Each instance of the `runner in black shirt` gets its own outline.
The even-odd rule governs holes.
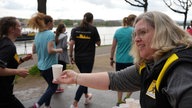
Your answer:
[[[81,25],[72,29],[71,33],[70,50],[70,54],[71,62],[73,63],[75,62],[78,68],[81,73],[83,72],[90,73],[92,72],[93,65],[94,63],[95,51],[96,43],[99,47],[100,45],[100,37],[96,27],[92,25],[93,21],[93,17],[92,13],[89,12],[85,14],[83,19]],[[73,103],[70,108],[78,108],[78,102],[80,99],[83,93],[85,94],[85,99],[86,97],[85,104],[88,104],[89,100],[91,99],[92,95],[88,93],[88,88],[80,85],[76,93],[75,99]],[[75,59],[73,59],[73,46],[74,48],[74,55]]]
[[[24,107],[21,103],[13,94],[14,81],[15,75],[21,76],[22,77],[26,77],[28,74],[28,70],[26,69],[17,69],[18,65],[32,58],[32,56],[33,55],[29,54],[22,58],[19,58],[16,51],[16,47],[13,42],[15,41],[17,37],[21,35],[21,25],[19,21],[19,20],[14,17],[5,17],[0,20],[0,62],[0,108],[24,108]]]

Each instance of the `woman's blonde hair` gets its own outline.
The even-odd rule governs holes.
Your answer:
[[[156,51],[153,56],[154,60],[157,60],[163,56],[163,54],[181,45],[183,45],[187,47],[191,46],[192,42],[192,37],[184,30],[179,27],[170,17],[163,13],[155,11],[151,11],[153,12],[147,12],[140,15],[135,19],[134,25],[140,21],[141,20],[143,20],[147,22],[150,26],[154,28],[155,32],[151,42],[151,48],[156,49]],[[135,44],[135,42],[133,42],[132,48],[130,52],[131,54],[134,58],[134,62],[136,63],[140,63],[144,61],[144,59],[139,56],[139,52]]]
[[[30,18],[32,19],[29,19],[28,23],[28,27],[32,28],[33,29],[38,29],[40,32],[43,31],[47,30],[46,24],[47,26],[48,22],[53,22],[53,20],[51,16],[47,15],[46,15],[43,13],[37,13],[35,14]]]

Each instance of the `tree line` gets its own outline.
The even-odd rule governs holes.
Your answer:
[[[94,25],[98,27],[111,27],[118,26],[122,26],[122,20],[105,20],[107,21],[100,19],[95,19],[94,21]],[[55,27],[61,23],[63,23],[68,27],[73,27],[79,25],[81,22],[81,20],[64,19],[56,19],[58,20],[54,20],[54,23]],[[23,19],[19,18],[19,19],[22,23],[22,25],[25,29],[27,26],[28,19]],[[183,26],[183,22],[181,21],[176,21],[178,25]],[[186,21],[186,25],[190,25],[190,21]]]
[[[116,26],[121,26],[122,24],[122,20],[105,20],[107,21],[100,19],[95,19],[94,21],[94,25],[97,26],[103,26],[107,27]],[[58,20],[54,20],[54,25],[56,26],[60,24],[60,23],[64,23],[67,27],[73,27],[79,25],[81,22],[81,20],[77,20],[67,19],[56,19]],[[27,27],[27,25],[28,19],[23,19],[19,18],[19,19],[21,22],[23,27]]]

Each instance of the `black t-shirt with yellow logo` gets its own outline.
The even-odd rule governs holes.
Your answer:
[[[16,51],[16,47],[12,41],[6,37],[4,37],[4,38],[0,40],[0,56],[1,64],[1,68],[5,68],[3,67],[15,69],[18,67],[19,58]],[[6,100],[6,98],[10,98],[8,97],[12,96],[13,92],[14,81],[15,75],[11,75],[13,76],[0,76],[0,101]]]
[[[75,42],[75,47],[74,51],[75,55],[75,62],[78,63],[90,63],[94,62],[96,42],[100,41],[100,37],[96,27],[91,25],[90,25],[85,29],[81,27],[77,27],[72,29],[71,34],[71,40],[74,40]]]

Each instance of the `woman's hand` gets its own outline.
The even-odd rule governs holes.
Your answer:
[[[67,70],[63,71],[62,75],[58,78],[55,80],[53,80],[53,83],[58,84],[76,84],[77,82],[78,73],[72,70]]]
[[[33,59],[32,54],[29,54],[25,55],[22,59],[23,61],[27,61],[31,59]]]
[[[15,74],[19,76],[25,78],[28,74],[29,76],[29,73],[27,69],[20,68],[22,69],[17,69],[16,73]]]
[[[20,64],[31,59],[33,59],[33,58],[32,54],[28,54],[23,57],[20,57],[19,64]]]

